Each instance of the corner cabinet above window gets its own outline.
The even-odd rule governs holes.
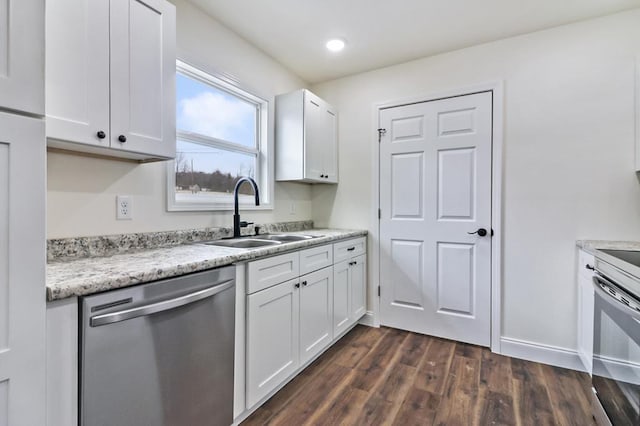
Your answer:
[[[175,6],[164,0],[57,0],[46,2],[46,129],[49,147],[92,154],[143,161],[165,160],[175,158],[175,36]]]
[[[337,111],[329,104],[308,90],[304,89],[290,93],[276,96],[276,181],[295,181],[313,183],[338,183]]]

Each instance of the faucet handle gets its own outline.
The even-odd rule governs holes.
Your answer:
[[[255,225],[254,228],[255,235],[258,236],[259,234],[259,233],[261,226],[257,225]]]
[[[246,226],[251,225],[255,223],[253,222],[242,221],[239,223],[240,227],[248,227]]]

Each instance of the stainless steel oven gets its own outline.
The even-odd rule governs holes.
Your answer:
[[[640,426],[640,278],[634,276],[617,266],[623,266],[620,261],[628,262],[627,258],[640,260],[640,252],[622,252],[618,250],[604,250],[609,263],[601,258],[596,260],[596,271],[593,280],[595,294],[594,312],[593,369],[592,378],[594,415],[599,424],[621,426],[631,425]]]

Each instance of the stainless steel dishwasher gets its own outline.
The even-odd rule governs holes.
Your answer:
[[[147,425],[162,426],[230,425],[233,421],[235,290],[235,267],[230,266],[81,298],[80,339],[80,424],[86,426],[100,425],[135,426]]]

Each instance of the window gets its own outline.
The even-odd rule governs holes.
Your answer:
[[[268,102],[240,88],[225,79],[211,75],[178,60],[176,82],[176,127],[177,132],[176,159],[168,165],[168,210],[223,210],[233,208],[233,190],[238,179],[243,176],[249,176],[255,179],[260,189],[261,207],[269,209],[272,190],[270,165],[268,160]],[[240,203],[254,206],[251,187],[247,184],[241,187]]]

